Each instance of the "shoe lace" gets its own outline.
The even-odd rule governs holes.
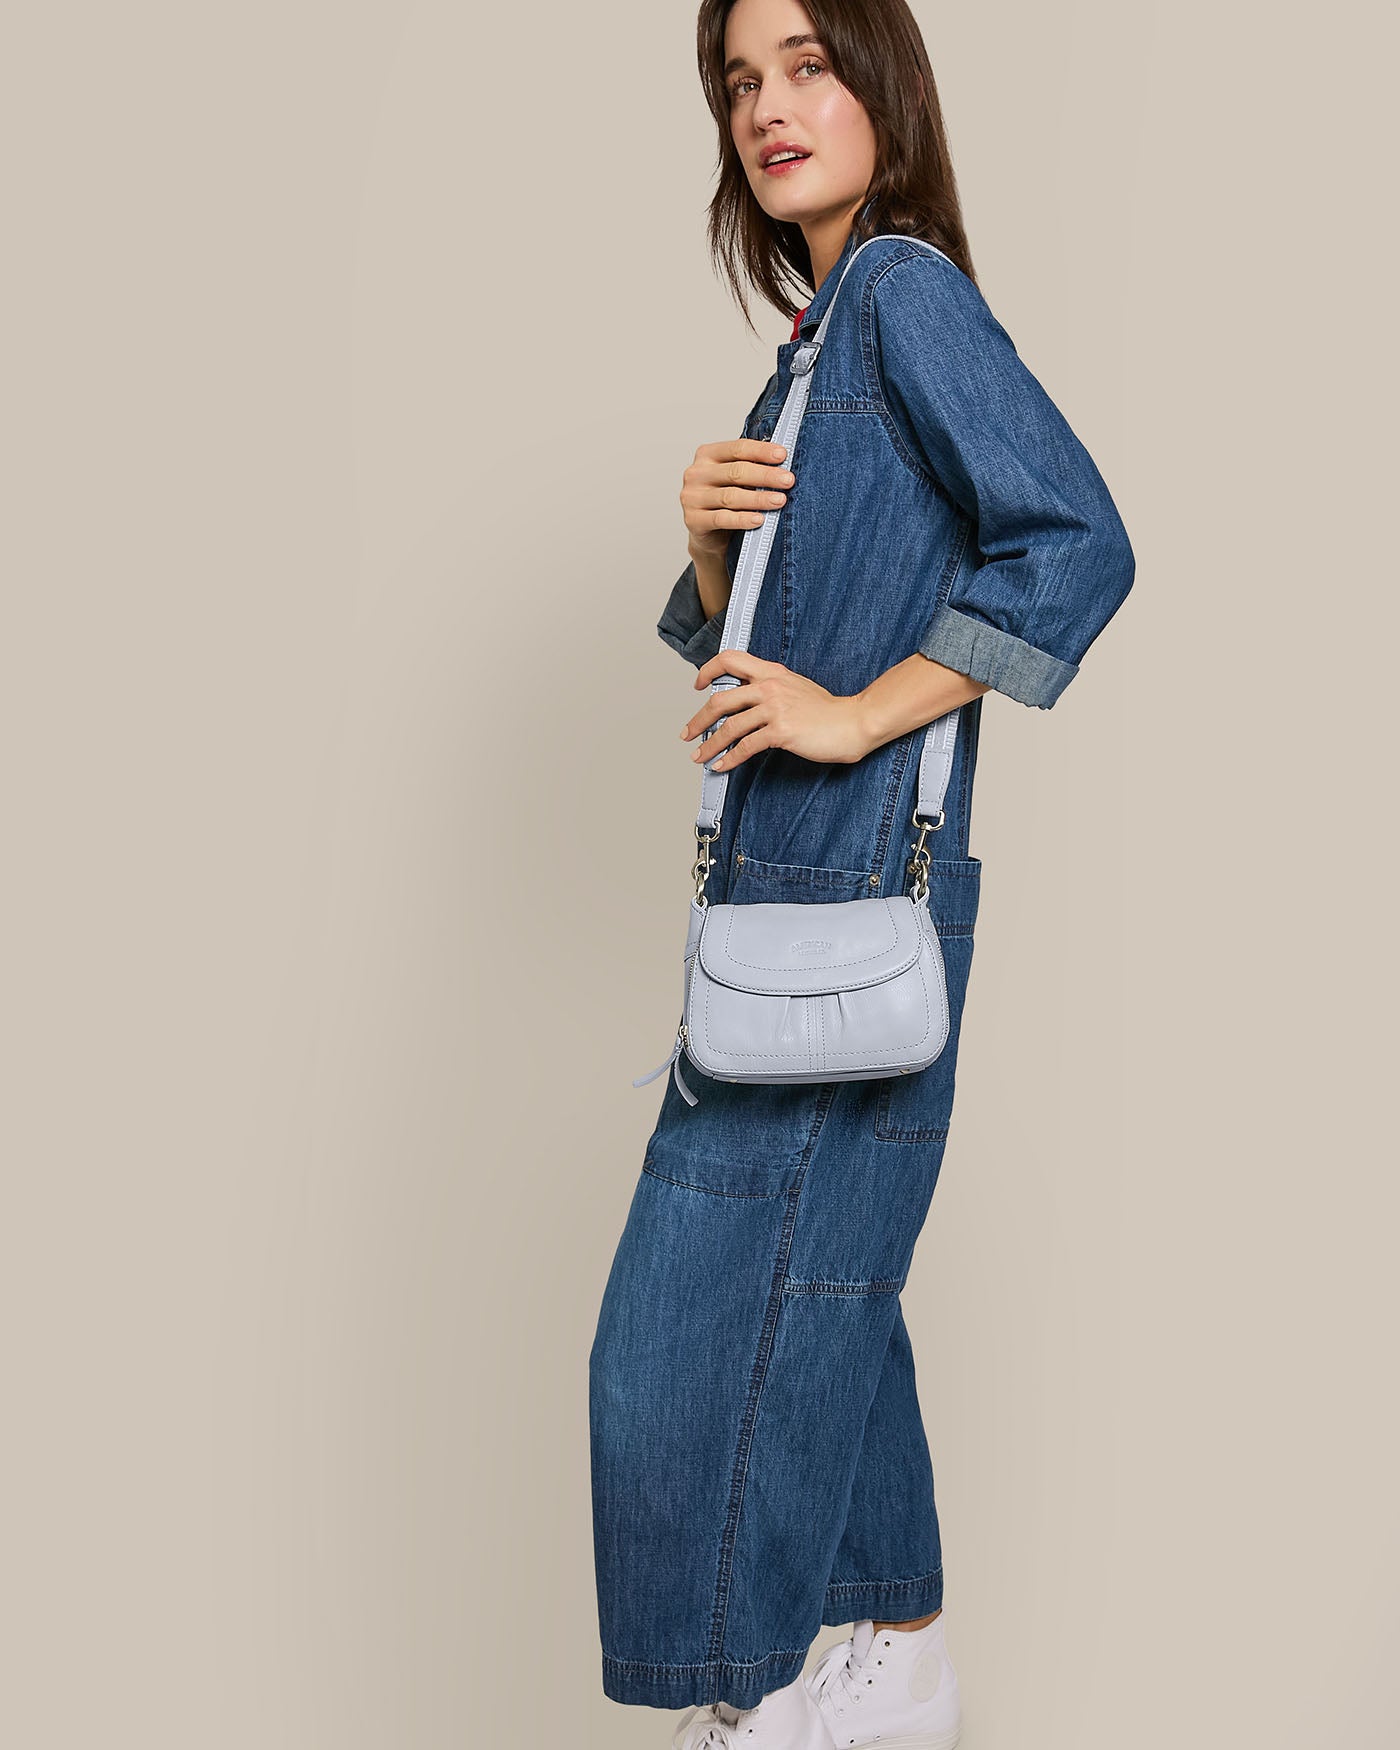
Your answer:
[[[673,1750],[738,1750],[743,1736],[722,1717],[716,1704],[712,1704],[684,1717],[673,1740]]]
[[[841,1698],[836,1711],[844,1711],[844,1700],[858,1700],[869,1681],[863,1677],[861,1665],[854,1660],[853,1651],[854,1635],[830,1647],[821,1657],[812,1675],[809,1686],[812,1694],[819,1702],[825,1699],[829,1704]]]

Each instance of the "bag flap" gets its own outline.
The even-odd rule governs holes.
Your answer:
[[[908,970],[919,957],[923,934],[912,898],[900,895],[829,903],[713,903],[706,907],[698,951],[699,965],[707,977],[729,987],[758,994],[813,995],[874,985]]]

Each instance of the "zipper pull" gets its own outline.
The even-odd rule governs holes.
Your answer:
[[[678,1027],[673,1048],[667,1058],[653,1070],[642,1077],[633,1079],[633,1087],[640,1087],[650,1082],[663,1073],[675,1063],[683,1047],[686,1034],[685,1022],[682,1020]]]
[[[678,1027],[672,1051],[662,1063],[643,1077],[633,1079],[633,1087],[640,1087],[652,1081],[672,1066],[674,1079],[678,1090],[690,1106],[698,1105],[698,1098],[691,1092],[680,1073],[680,1057],[689,1033],[683,1018]]]
[[[693,1094],[681,1075],[681,1057],[678,1049],[674,1059],[673,1077],[678,1090],[691,1107],[698,1105],[698,1097]],[[683,1021],[678,1034],[678,1044],[683,1045],[688,1036],[688,1031]]]

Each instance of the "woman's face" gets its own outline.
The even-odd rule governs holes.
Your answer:
[[[856,98],[836,81],[824,48],[806,11],[796,0],[737,0],[726,21],[724,52],[732,138],[761,207],[774,219],[809,226],[851,213],[863,200],[875,171],[876,139],[868,114]],[[803,157],[780,156],[782,147],[795,148]]]

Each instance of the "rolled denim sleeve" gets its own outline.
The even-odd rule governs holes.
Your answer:
[[[673,585],[657,625],[658,634],[665,642],[698,668],[719,652],[727,607],[707,620],[700,602],[695,565],[692,560]]]
[[[1127,596],[1134,580],[1135,558],[1124,525],[1096,465],[969,278],[945,258],[921,252],[888,268],[875,283],[872,307],[881,391],[900,446],[913,448],[912,463],[927,470],[971,519],[981,563],[959,570],[946,601],[938,604],[917,645],[918,652],[1029,706],[1049,708],[1076,674],[1083,656]]]

